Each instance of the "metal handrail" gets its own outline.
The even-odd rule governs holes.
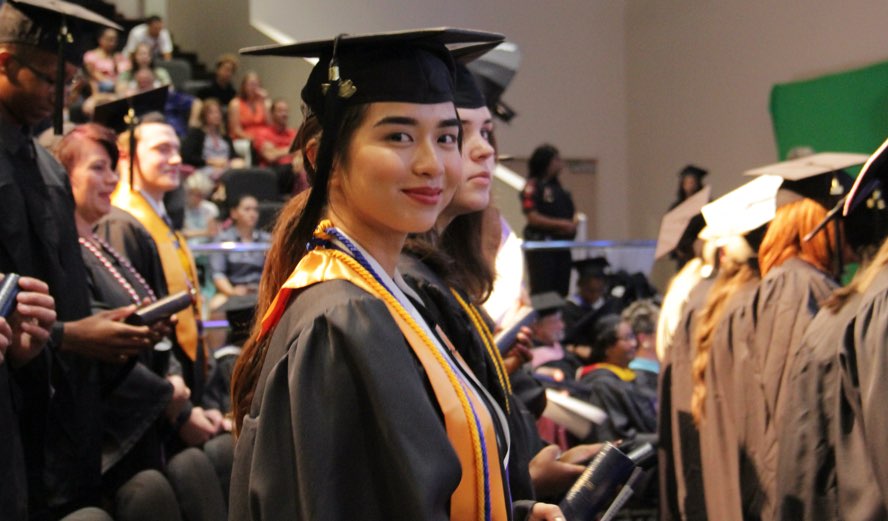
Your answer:
[[[223,242],[189,245],[190,250],[194,253],[236,252],[243,252],[266,251],[270,248],[270,243],[264,242],[240,242],[226,241]]]
[[[541,250],[552,250],[578,248],[592,249],[615,248],[653,248],[657,245],[655,240],[627,240],[623,241],[601,240],[573,241],[561,240],[555,240],[551,241],[524,241],[521,249],[534,251]]]

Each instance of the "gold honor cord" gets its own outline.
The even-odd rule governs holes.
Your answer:
[[[510,382],[506,373],[503,359],[496,345],[492,334],[475,306],[466,302],[455,289],[450,288],[451,292],[454,296],[460,305],[469,316],[472,323],[482,340],[488,353],[496,369],[497,376],[501,387],[506,394],[505,399],[506,413],[510,413],[509,397],[512,393]]]

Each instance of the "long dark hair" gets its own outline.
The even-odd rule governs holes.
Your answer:
[[[260,282],[257,304],[257,317],[264,316],[279,290],[306,252],[306,244],[312,239],[314,230],[324,213],[328,198],[329,171],[316,171],[311,161],[305,161],[305,167],[313,183],[312,188],[290,199],[281,210],[272,232],[271,245],[267,253],[264,271]],[[239,357],[232,376],[231,391],[236,434],[240,429],[244,417],[249,411],[269,344],[270,334],[260,338],[261,323],[256,321]],[[362,122],[366,113],[366,104],[346,108],[335,136],[333,156],[333,164],[347,166],[347,152],[355,132]],[[299,130],[299,144],[306,159],[308,144],[322,133],[315,115],[306,118]]]
[[[550,144],[544,144],[537,147],[533,152],[528,161],[528,179],[541,179],[545,178],[549,166],[554,158],[559,155],[558,149]]]

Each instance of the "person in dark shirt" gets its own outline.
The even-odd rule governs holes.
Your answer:
[[[238,62],[237,57],[231,54],[223,54],[216,60],[214,78],[210,84],[198,90],[197,97],[201,100],[206,100],[212,98],[217,99],[223,107],[227,107],[229,103],[236,95],[236,90],[232,84],[232,80],[238,68]]]
[[[572,240],[576,233],[575,207],[570,193],[561,186],[558,178],[563,165],[558,149],[551,145],[540,145],[533,153],[528,162],[528,180],[521,194],[522,208],[527,220],[523,238],[528,241]],[[534,294],[555,291],[563,297],[567,295],[569,290],[571,263],[571,254],[569,248],[560,250],[528,251],[526,255],[530,287],[530,292]]]

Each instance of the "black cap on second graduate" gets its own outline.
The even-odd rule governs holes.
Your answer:
[[[476,109],[487,105],[485,97],[480,88],[478,80],[466,64],[482,56],[498,45],[498,41],[479,44],[450,49],[456,63],[454,83],[454,102],[457,108]]]

